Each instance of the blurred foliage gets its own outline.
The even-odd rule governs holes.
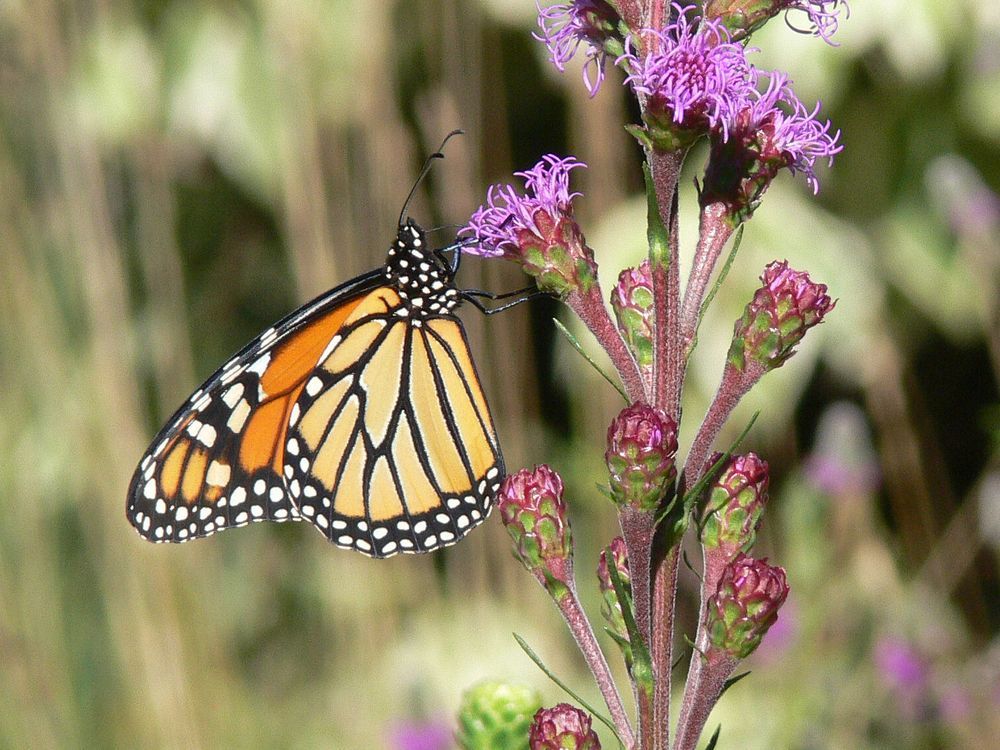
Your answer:
[[[598,701],[546,596],[509,558],[506,536],[494,522],[445,554],[376,562],[334,550],[306,527],[259,526],[173,549],[144,544],[128,529],[122,511],[128,478],[149,437],[178,402],[237,347],[301,300],[379,263],[420,160],[454,126],[466,129],[411,210],[426,225],[461,222],[478,203],[484,186],[550,151],[574,153],[592,166],[581,178],[583,220],[609,289],[620,267],[640,260],[645,229],[637,150],[619,126],[628,114],[615,76],[589,101],[575,70],[557,74],[532,38],[532,0],[162,0],[158,2],[11,0],[0,5],[0,415],[0,747],[383,747],[399,721],[436,721],[455,712],[462,689],[485,677],[528,683],[553,703],[563,698],[521,653],[509,633],[518,630],[560,675]],[[816,199],[792,178],[779,179],[748,228],[741,254],[700,334],[681,439],[689,439],[717,381],[732,325],[767,260],[785,257],[831,287],[839,306],[796,357],[750,396],[731,424],[735,435],[755,409],[763,411],[747,445],[770,459],[775,488],[763,545],[789,571],[793,600],[752,665],[755,674],[728,693],[712,720],[724,723],[719,747],[872,748],[991,747],[1000,703],[998,633],[1000,276],[1000,9],[984,0],[871,0],[855,3],[832,48],[774,21],[754,39],[760,65],[787,69],[804,101],[821,98],[847,144]],[[596,615],[600,600],[585,574],[613,532],[613,513],[599,494],[603,434],[619,399],[552,330],[557,304],[543,301],[490,320],[466,316],[512,468],[548,460],[567,475],[585,604]],[[462,283],[503,291],[522,285],[517,273],[499,263],[468,262]],[[695,234],[691,185],[705,157],[694,152],[685,179],[683,239]],[[687,576],[679,605],[690,632],[695,603],[694,576]]]

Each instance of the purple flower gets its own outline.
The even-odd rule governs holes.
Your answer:
[[[629,73],[626,80],[637,94],[647,98],[647,125],[656,128],[690,131],[699,134],[717,127],[725,129],[734,109],[748,97],[754,86],[755,74],[742,46],[731,42],[729,32],[719,19],[701,19],[696,24],[689,20],[687,13],[695,7],[673,4],[677,19],[662,29],[643,32],[643,42],[651,49],[646,57],[635,51],[633,38],[626,39],[626,52],[616,62],[625,64]],[[648,122],[651,115],[655,122]]]
[[[524,180],[524,195],[519,195],[513,186],[506,184],[492,184],[487,192],[487,201],[474,212],[468,223],[459,233],[473,236],[476,243],[465,248],[464,252],[487,257],[505,257],[518,260],[524,232],[531,233],[538,240],[545,241],[555,225],[562,219],[572,217],[572,200],[582,194],[569,192],[569,176],[572,169],[587,166],[573,157],[560,158],[548,153],[530,170],[513,173]]]
[[[519,262],[525,272],[536,277],[539,288],[563,294],[595,284],[597,270],[592,251],[585,244],[581,230],[573,218],[572,200],[581,194],[569,191],[570,170],[587,166],[572,157],[561,158],[550,154],[545,156],[530,170],[514,173],[524,181],[524,195],[519,194],[510,184],[493,184],[488,190],[486,203],[480,206],[459,233],[472,239],[463,251],[486,257],[502,257]]]
[[[743,101],[732,107],[720,129],[713,133],[711,153],[700,198],[703,206],[718,202],[726,204],[729,215],[742,221],[753,212],[770,183],[781,169],[803,174],[814,193],[819,190],[815,169],[816,161],[825,159],[832,165],[833,157],[844,148],[838,143],[840,131],[831,134],[831,123],[817,119],[820,103],[810,112],[794,94],[784,73],[771,72],[767,88],[762,92],[755,89],[749,92]]]
[[[453,745],[453,732],[450,726],[445,721],[423,721],[409,720],[396,723],[389,732],[388,741],[388,747],[392,750],[449,750]]]
[[[581,44],[586,45],[586,61],[583,68],[583,79],[586,87],[591,96],[595,95],[604,79],[604,65],[608,55],[605,45],[615,31],[620,20],[614,9],[602,0],[574,0],[543,8],[539,7],[538,20],[541,34],[533,34],[534,38],[544,43],[550,54],[550,60],[560,72],[564,72],[566,65],[576,53]]]
[[[850,16],[850,9],[846,0],[785,0],[782,4],[787,10],[798,10],[806,14],[812,27],[808,32],[814,34],[830,44],[834,44],[830,39],[840,26],[838,16],[842,6],[846,11],[846,17]]]
[[[885,682],[899,691],[910,693],[919,693],[925,689],[929,676],[927,664],[909,643],[899,638],[887,637],[882,639],[876,644],[874,656],[875,662]]]
[[[712,19],[719,18],[730,31],[734,39],[742,39],[748,36],[770,19],[782,11],[797,10],[806,14],[812,28],[800,30],[806,33],[814,34],[832,45],[831,38],[838,28],[838,15],[842,6],[849,12],[849,8],[845,0],[708,0],[705,5],[705,17]],[[793,29],[798,30],[789,23]]]

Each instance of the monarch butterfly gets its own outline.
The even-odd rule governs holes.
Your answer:
[[[465,299],[489,313],[474,296],[498,297],[474,290],[459,291],[454,284],[461,247],[428,250],[425,232],[411,219],[402,220],[384,266],[344,283],[299,308],[254,339],[198,388],[155,438],[135,472],[128,491],[127,518],[143,538],[157,542],[182,542],[255,521],[308,520],[334,544],[379,558],[401,553],[423,553],[455,542],[488,517],[505,469],[493,422],[456,308]],[[443,253],[455,249],[452,262]]]

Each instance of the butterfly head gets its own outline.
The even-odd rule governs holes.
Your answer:
[[[424,230],[412,219],[408,218],[399,227],[396,239],[388,251],[385,269],[386,276],[398,292],[408,313],[417,317],[448,314],[461,302],[461,296],[453,284],[454,270],[440,252],[428,247]]]

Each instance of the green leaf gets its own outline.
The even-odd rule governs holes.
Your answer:
[[[622,387],[613,379],[586,353],[578,340],[557,318],[552,318],[558,330],[562,333],[581,356],[606,380],[618,391],[627,402],[628,398]]]
[[[726,691],[735,684],[751,674],[751,671],[748,671],[736,676],[730,678],[725,682],[721,692],[720,691],[719,697],[725,694]]]
[[[706,750],[715,750],[721,731],[721,723],[716,729],[709,741],[708,745],[706,746]]]
[[[642,680],[652,687],[652,669],[650,653],[638,629],[630,599],[626,592],[617,567],[611,563],[613,556],[610,546],[605,549],[606,558],[609,562],[607,569],[617,599],[620,605],[631,647],[633,660],[632,667],[633,678],[637,681]]]
[[[745,226],[744,224],[740,224],[736,231],[731,250],[714,283],[708,294],[705,298],[700,308],[694,334],[686,352],[684,356],[689,357],[697,345],[699,329],[705,314],[731,269],[741,244]]]
[[[656,191],[648,163],[644,162],[643,167],[647,201],[647,239],[649,246],[649,256],[651,267],[668,265],[670,256],[669,243],[669,232],[662,222],[660,215]]]
[[[606,717],[595,709],[586,701],[569,687],[553,673],[520,635],[515,632],[513,636],[518,644],[526,654],[544,674],[593,716],[607,726],[617,739],[620,747],[624,746],[613,723]]]
[[[702,580],[702,576],[692,565],[689,560],[686,549],[682,553],[682,558],[686,567],[698,578],[699,582]]]

